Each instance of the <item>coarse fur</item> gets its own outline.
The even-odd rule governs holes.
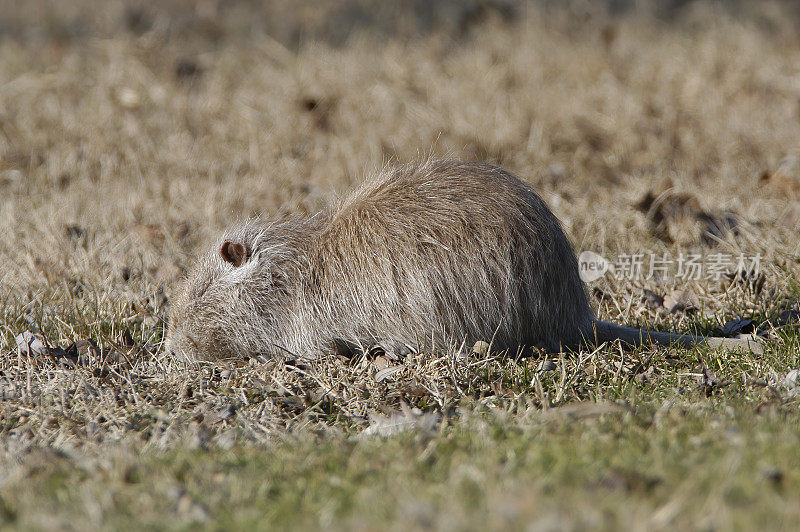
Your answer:
[[[486,164],[438,160],[384,169],[336,205],[309,218],[252,219],[228,230],[200,260],[177,291],[171,306],[167,349],[186,360],[215,360],[260,354],[309,359],[325,353],[380,348],[394,356],[404,352],[445,350],[486,339],[497,351],[535,347],[550,351],[577,346],[581,341],[600,342],[618,338],[633,345],[645,341],[691,345],[708,342],[707,338],[634,329],[596,320],[589,305],[574,254],[557,218],[530,186],[500,168]],[[748,345],[732,339],[721,339],[713,345]]]

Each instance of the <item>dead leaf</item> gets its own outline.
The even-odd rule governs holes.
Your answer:
[[[139,237],[153,245],[159,247],[164,244],[165,238],[165,234],[163,230],[160,226],[153,224],[137,224],[134,226],[134,230],[138,235]]]
[[[101,359],[102,351],[92,339],[85,339],[76,341],[69,345],[65,351],[65,357],[77,364],[82,365],[89,365],[93,362],[98,363]]]
[[[718,378],[715,373],[708,368],[705,364],[701,362],[702,368],[700,377],[698,377],[699,382],[698,387],[704,394],[706,397],[710,397],[720,388],[728,384],[726,380]]]
[[[689,312],[695,310],[699,307],[699,303],[695,295],[691,290],[678,289],[670,292],[663,300],[663,307],[670,313],[682,311]]]
[[[759,184],[763,186],[767,186],[784,195],[794,198],[800,196],[800,158],[794,156],[790,156],[779,161],[776,168],[772,170],[765,170],[761,175],[759,179]]]
[[[387,367],[375,373],[375,381],[379,383],[380,382],[389,378],[403,369],[403,366],[397,365],[399,366],[393,366]]]
[[[135,342],[129,329],[124,328],[120,336],[120,345],[124,347],[131,347],[135,346]]]
[[[757,297],[762,291],[766,280],[766,276],[755,268],[751,269],[741,269],[734,272],[729,272],[725,274],[725,278],[729,281],[730,285],[738,285],[742,286],[747,290],[751,290]]]
[[[660,295],[653,291],[648,289],[644,289],[643,298],[642,298],[647,308],[653,309],[657,309],[663,306],[664,302],[664,298]]]
[[[336,100],[332,98],[305,97],[300,100],[300,107],[310,115],[313,125],[321,130],[328,131],[331,127],[331,116],[336,106]]]
[[[778,326],[784,326],[790,324],[795,324],[800,323],[800,307],[796,307],[792,308],[786,309],[780,312],[778,320]]]
[[[748,334],[753,333],[756,329],[754,322],[751,320],[743,318],[737,318],[737,319],[726,322],[722,329],[722,336],[731,337],[741,334]]]
[[[471,353],[482,357],[488,355],[490,346],[490,344],[481,340],[477,340],[474,344],[472,348]]]
[[[658,194],[650,191],[634,206],[644,212],[651,232],[656,237],[667,242],[687,245],[700,243],[712,247],[717,245],[719,241],[731,233],[736,234],[740,223],[739,217],[733,212],[716,212],[704,210],[695,196],[668,189]]]
[[[390,366],[391,362],[389,358],[385,356],[376,356],[373,360],[374,365],[378,370],[382,370],[387,368]]]
[[[15,340],[18,351],[21,356],[39,357],[48,354],[47,348],[44,342],[30,331],[28,330],[16,336]]]
[[[85,246],[87,237],[87,230],[79,225],[73,224],[64,227],[64,236],[69,240],[77,244]]]
[[[735,214],[730,212],[710,213],[704,211],[697,214],[696,218],[700,224],[702,232],[701,241],[706,246],[713,247],[717,245],[719,241],[732,234],[737,236],[740,223],[739,217]]]

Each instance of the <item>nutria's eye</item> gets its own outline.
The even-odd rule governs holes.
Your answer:
[[[223,259],[235,267],[239,267],[247,260],[249,255],[247,247],[241,243],[236,243],[226,240],[222,245],[220,252]]]

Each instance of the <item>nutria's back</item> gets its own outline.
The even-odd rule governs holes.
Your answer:
[[[526,345],[555,349],[564,344],[574,344],[594,320],[578,272],[578,264],[557,219],[538,196],[523,182],[499,168],[484,164],[447,161],[430,161],[415,165],[390,168],[369,179],[340,203],[313,217],[280,221],[252,220],[229,230],[197,265],[173,299],[167,347],[188,359],[214,359],[255,353],[310,357],[347,346],[367,349],[378,344],[388,349],[445,350],[480,339],[493,341],[494,346],[513,349]]]

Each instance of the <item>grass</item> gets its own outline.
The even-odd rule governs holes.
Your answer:
[[[299,431],[265,447],[248,444],[239,430],[222,445],[177,445],[165,451],[130,438],[86,454],[43,452],[31,455],[23,472],[12,471],[18,489],[3,491],[4,519],[24,527],[123,527],[132,522],[161,529],[183,528],[197,522],[219,528],[288,528],[315,527],[380,528],[390,522],[397,528],[547,527],[662,528],[790,527],[797,518],[797,405],[777,405],[757,413],[745,400],[699,401],[677,394],[655,401],[647,390],[636,390],[628,396],[639,403],[637,409],[611,408],[574,417],[557,409],[545,416],[522,397],[500,408],[471,409],[430,432],[403,434],[388,439],[333,436]]]
[[[411,3],[397,9],[356,2],[298,8],[278,2],[257,10],[243,2],[126,6],[82,0],[68,3],[27,2],[8,11],[0,39],[0,528],[37,529],[209,528],[460,529],[793,529],[799,514],[798,389],[788,378],[800,365],[800,335],[794,310],[800,298],[800,186],[796,14],[789,3],[748,5],[695,2],[688,7],[629,10],[613,15],[604,7],[512,3],[510,10],[489,3],[440,3],[428,13]],[[764,355],[609,345],[587,352],[517,358],[496,353],[425,353],[395,363],[379,356],[327,358],[306,366],[253,359],[228,366],[182,366],[160,350],[172,288],[192,259],[223,226],[254,213],[313,212],[388,160],[408,161],[431,154],[498,163],[532,183],[563,222],[576,250],[592,250],[612,259],[624,253],[760,253],[761,274],[751,279],[601,279],[591,284],[592,302],[601,318],[659,329],[716,333],[737,316],[750,319],[769,341]],[[694,292],[697,309],[670,313],[643,300],[645,288],[662,298],[684,288]],[[17,349],[16,336],[29,330],[50,347],[28,356]],[[727,227],[709,237],[709,220]],[[660,200],[643,208],[648,194]]]

